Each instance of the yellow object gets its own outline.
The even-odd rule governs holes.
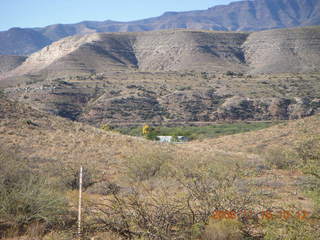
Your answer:
[[[143,136],[144,135],[146,135],[150,133],[150,129],[151,130],[149,125],[144,125],[142,129]]]

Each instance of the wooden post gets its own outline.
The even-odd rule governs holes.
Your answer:
[[[79,195],[78,212],[78,236],[80,240],[81,238],[81,212],[82,196],[82,185],[83,169],[81,165],[80,169],[79,178]]]

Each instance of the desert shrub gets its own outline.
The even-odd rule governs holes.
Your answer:
[[[214,211],[219,210],[231,210],[250,209],[254,204],[258,205],[259,202],[252,193],[248,192],[244,193],[238,191],[235,185],[240,176],[240,171],[229,169],[227,167],[216,164],[204,164],[200,166],[196,166],[192,169],[185,168],[181,170],[183,175],[177,174],[178,181],[188,192],[188,198],[190,202],[190,207],[197,217],[198,218],[197,222],[202,222],[205,224]]]
[[[51,232],[49,233],[45,236],[44,236],[43,240],[68,240],[73,239],[72,233],[64,231],[59,231],[61,232]]]
[[[187,204],[183,204],[183,198],[176,198],[168,193],[165,193],[154,195],[151,192],[141,191],[137,185],[131,188],[132,193],[128,196],[122,194],[116,195],[106,204],[97,209],[101,210],[95,215],[96,219],[96,226],[98,226],[106,231],[111,231],[124,239],[150,239],[154,240],[171,239],[190,239],[192,226],[193,224],[192,215],[187,206]]]
[[[300,158],[302,162],[301,167],[304,173],[308,175],[312,178],[313,178],[309,185],[303,190],[307,191],[309,196],[313,198],[316,204],[317,210],[320,214],[320,137],[316,136],[317,137],[311,137],[305,141],[301,142],[297,148],[297,151]]]
[[[80,169],[74,167],[68,166],[70,167],[67,167],[62,170],[60,178],[64,185],[69,189],[74,190],[79,189],[79,179]],[[94,179],[94,171],[90,168],[84,167],[83,169],[82,182],[82,186],[84,190],[88,189],[88,188],[96,183]]]
[[[232,76],[243,77],[244,75],[244,74],[240,72],[236,72],[228,71],[224,74],[227,76]]]
[[[98,233],[91,239],[98,240],[120,240],[121,238],[115,234],[111,232],[101,232],[103,233]]]
[[[320,159],[320,137],[312,137],[307,140],[303,142],[301,142],[297,148],[297,150],[299,157],[304,161],[304,165],[305,163],[312,164],[316,162]]]
[[[299,143],[296,149],[298,162],[300,162],[299,166],[302,171],[309,176],[308,184],[304,184],[303,189],[307,194],[310,197],[315,200],[315,208],[310,219],[301,219],[294,217],[287,219],[278,218],[264,221],[262,225],[265,234],[264,239],[269,240],[274,239],[285,240],[298,239],[307,240],[320,239],[319,211],[320,203],[320,154],[320,138],[317,136],[308,136],[307,139]],[[282,154],[274,154],[278,156]]]
[[[205,79],[208,79],[209,78],[209,74],[206,72],[201,72],[201,77]]]
[[[183,91],[190,90],[193,88],[190,86],[178,86],[175,88],[179,91]]]
[[[214,204],[210,207],[213,211],[219,204],[220,199],[208,200],[213,195],[203,194],[207,199],[205,200],[201,197],[196,197],[193,199],[187,194],[180,193],[179,195],[173,194],[163,189],[163,191],[155,194],[150,191],[143,190],[138,186],[134,186],[131,190],[131,194],[117,194],[104,205],[99,205],[94,209],[98,210],[95,215],[95,226],[99,229],[116,233],[124,239],[150,239],[155,240],[170,239],[174,240],[183,239],[198,239],[202,234],[205,239],[239,239],[242,235],[241,224],[235,221],[223,220],[214,224],[210,223],[205,227],[208,222],[209,216],[212,212],[200,207],[204,202],[209,201]],[[233,200],[229,199],[224,199],[224,205],[227,205],[226,201],[232,202],[237,206],[236,197]],[[242,204],[241,207],[247,207]]]
[[[147,134],[145,135],[146,139],[151,140],[158,140],[158,132],[154,130],[152,130]]]
[[[285,151],[281,149],[277,148],[274,148],[269,150],[264,153],[264,156],[266,160],[267,165],[272,168],[281,169],[287,169],[297,167],[298,163],[298,159],[296,154],[292,152]]]
[[[320,184],[320,137],[316,136],[317,137],[312,137],[305,141],[299,144],[297,148],[298,155],[299,157],[302,161],[301,167],[304,171],[307,174],[311,175],[316,178],[319,182]]]
[[[263,223],[264,235],[264,240],[272,240],[276,239],[283,240],[311,240],[320,239],[319,225],[313,224],[307,220],[301,220],[293,218],[285,220],[281,219],[277,219],[267,220]]]
[[[104,195],[110,195],[119,193],[120,189],[121,189],[120,186],[115,183],[111,182],[101,182],[94,184],[88,191],[88,193]]]
[[[208,224],[205,228],[205,230],[202,237],[203,240],[236,240],[243,239],[242,231],[241,229],[242,225],[239,221],[232,219],[224,219],[220,220],[210,220]]]
[[[38,236],[43,236],[45,233],[47,229],[46,228],[46,224],[39,222],[36,222],[29,224],[26,229],[26,234],[29,238],[36,239],[40,237]]]
[[[151,178],[157,176],[160,172],[165,163],[171,159],[172,159],[172,157],[169,152],[165,150],[145,149],[140,153],[136,154],[129,158],[127,166],[127,174],[129,178],[135,181],[143,181]]]
[[[37,126],[39,125],[30,120],[24,120],[24,124],[31,126]]]
[[[186,161],[180,162],[180,159],[172,158],[170,152],[149,151],[145,151],[145,158],[141,153],[137,160],[133,160],[135,167],[130,169],[129,174],[134,176],[129,190],[113,194],[107,198],[105,204],[95,206],[96,213],[94,226],[105,231],[111,231],[126,239],[177,239],[198,239],[203,235],[208,222],[214,211],[223,209],[232,210],[251,209],[253,204],[259,204],[248,191],[244,193],[237,191],[235,183],[239,175],[239,171],[230,170],[223,166],[211,163],[204,163],[202,159],[196,159],[191,157]],[[228,237],[237,237],[240,227],[236,229],[237,223],[230,223],[231,229],[224,228],[222,232]],[[151,189],[147,183],[152,183],[155,179],[173,183],[169,185],[162,182],[157,180],[157,187]],[[210,226],[207,230],[208,238],[210,235]],[[187,162],[191,162],[188,166],[182,167]],[[217,227],[222,223],[218,223],[213,227]]]
[[[227,76],[233,76],[237,74],[231,71],[228,71],[224,74]]]
[[[106,124],[102,124],[100,127],[101,130],[107,131],[111,131],[112,129],[112,127]]]
[[[18,181],[14,184],[2,186],[0,191],[1,195],[0,199],[1,203],[1,207],[0,212],[2,219],[6,219],[7,222],[13,222],[19,225],[24,225],[35,221],[41,222],[43,221],[52,224],[56,223],[64,212],[66,203],[61,195],[56,193],[53,189],[49,187],[45,180],[44,180],[39,177],[30,177],[23,177],[23,179]]]
[[[28,168],[26,163],[19,159],[0,153],[0,227],[0,236],[5,234],[12,229],[17,229],[17,233],[25,232],[31,225],[40,224],[38,225],[46,229],[63,223],[67,212],[66,208],[67,204],[62,194],[51,186],[45,178],[34,173]]]

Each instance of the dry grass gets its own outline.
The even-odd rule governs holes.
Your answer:
[[[302,172],[291,167],[287,169],[274,169],[267,165],[265,153],[277,147],[291,153],[302,142],[311,137],[319,134],[320,115],[296,121],[290,121],[264,130],[177,145],[161,144],[134,137],[124,136],[113,132],[100,130],[83,124],[48,115],[34,110],[21,104],[12,102],[0,97],[0,144],[2,149],[12,153],[21,158],[29,159],[33,168],[52,177],[64,168],[73,167],[82,164],[97,171],[96,177],[106,182],[116,183],[122,187],[122,191],[128,191],[127,187],[132,183],[132,179],[128,179],[128,166],[134,166],[132,171],[142,170],[151,166],[154,158],[156,162],[164,156],[155,174],[151,174],[148,178],[139,178],[140,186],[153,195],[160,193],[165,189],[167,193],[178,196],[183,192],[173,177],[172,172],[179,171],[187,175],[193,171],[198,171],[204,173],[210,169],[223,173],[239,171],[241,177],[237,185],[240,191],[254,190],[261,194],[259,198],[268,206],[294,209],[313,210],[313,202],[304,195],[299,185],[303,176]],[[87,193],[86,202],[95,202],[104,201],[102,196]],[[74,193],[68,192],[68,198],[73,199]],[[75,206],[76,202],[72,200],[71,205]],[[143,162],[143,158],[151,161]],[[168,153],[170,157],[167,157],[164,153]]]
[[[276,147],[290,149],[294,149],[298,143],[305,140],[320,133],[319,123],[320,119],[320,114],[315,116],[294,121],[290,121],[262,130],[229,136],[226,136],[215,139],[206,140],[185,144],[184,147],[191,149],[206,151],[211,151],[220,150],[236,152],[238,151],[245,152],[254,152],[262,151],[269,148]]]
[[[141,155],[146,148],[161,152],[161,149],[171,149],[172,147],[167,145],[163,145],[140,138],[125,136],[110,131],[108,132],[83,124],[66,120],[62,118],[48,115],[24,106],[20,104],[1,99],[0,110],[0,144],[2,148],[9,152],[14,153],[17,157],[28,158],[35,169],[57,173],[64,168],[79,166],[81,164],[91,169],[97,169],[99,173],[98,175],[105,180],[114,181],[125,171],[124,165],[128,159],[134,155]]]

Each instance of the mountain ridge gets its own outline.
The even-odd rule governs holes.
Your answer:
[[[29,74],[45,73],[45,76],[58,77],[83,73],[88,74],[94,73],[98,74],[118,70],[157,72],[162,71],[166,72],[171,71],[184,72],[188,71],[205,72],[217,72],[224,73],[228,71],[253,74],[268,73],[312,72],[319,70],[320,60],[319,54],[320,48],[320,27],[306,27],[290,29],[270,30],[252,33],[196,30],[168,30],[134,33],[99,33],[71,36],[55,42],[30,56],[18,67],[0,76],[1,79]]]
[[[120,22],[108,20],[100,22],[96,21],[85,21],[74,24],[58,24],[52,25],[42,28],[34,28],[26,29],[16,28],[6,31],[0,32],[0,41],[4,47],[0,47],[0,54],[28,55],[36,51],[53,42],[65,37],[80,34],[84,34],[96,32],[137,32],[179,28],[192,29],[212,30],[235,31],[256,31],[279,28],[286,28],[302,26],[316,25],[320,25],[320,0],[255,0],[253,1],[240,1],[231,3],[228,5],[220,5],[204,10],[181,12],[167,12],[158,17],[156,17],[128,22]],[[24,35],[28,32],[28,36]],[[20,42],[24,44],[17,44]]]
[[[320,54],[320,27],[306,27],[290,29],[280,29],[249,33],[195,30],[168,30],[134,33],[96,33],[69,37],[58,41],[33,54],[14,70],[2,75],[0,86],[10,98],[29,103],[42,110],[74,120],[78,120],[98,126],[103,123],[128,124],[132,121],[137,122],[201,122],[247,120],[253,121],[287,119],[294,119],[312,115],[320,112],[320,83],[319,79]]]

